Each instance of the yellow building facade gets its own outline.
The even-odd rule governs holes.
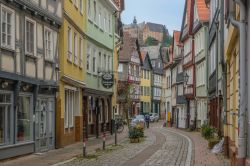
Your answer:
[[[140,96],[141,106],[140,104],[141,112],[146,113],[150,113],[151,111],[151,81],[151,72],[150,70],[142,69],[141,72],[141,81],[140,85],[141,91]]]
[[[57,147],[62,147],[73,143],[81,140],[82,138],[83,117],[82,110],[82,103],[83,89],[85,86],[84,79],[85,69],[85,65],[83,60],[85,55],[86,49],[86,41],[85,37],[86,25],[86,0],[72,1],[74,0],[64,1],[63,8],[63,24],[60,30],[60,40],[59,44],[60,48],[60,76],[59,91],[57,99],[56,130]]]
[[[233,26],[230,24],[227,30],[227,37],[225,41],[225,57],[227,69],[227,74],[226,72],[227,78],[227,109],[224,126],[225,148],[226,155],[228,155],[232,161],[232,165],[237,165],[236,155],[238,147],[238,124],[239,102],[238,103],[239,96],[239,90],[238,86],[239,74],[239,36],[238,29]],[[238,19],[239,17],[239,12],[238,8],[236,8],[236,13]]]
[[[140,113],[150,113],[151,111],[151,103],[152,99],[151,92],[151,82],[152,68],[150,60],[149,55],[142,52],[141,54],[143,62],[143,67],[142,65],[140,76],[141,76],[140,89]]]

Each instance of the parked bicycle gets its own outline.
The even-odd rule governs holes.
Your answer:
[[[117,133],[119,133],[123,132],[124,128],[124,123],[122,119],[116,119],[116,129]]]

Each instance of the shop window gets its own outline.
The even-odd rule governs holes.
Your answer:
[[[31,116],[32,118],[31,109],[31,96],[20,96],[19,99],[19,108],[17,111],[17,141],[20,142],[30,141],[31,140],[31,136],[32,128],[31,130],[32,123]]]
[[[10,143],[10,132],[11,112],[11,95],[9,94],[0,94],[0,145],[5,145]]]

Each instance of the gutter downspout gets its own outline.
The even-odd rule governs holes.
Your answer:
[[[238,125],[239,130],[238,147],[238,154],[237,156],[239,165],[245,165],[244,161],[246,157],[246,114],[245,114],[247,110],[247,87],[246,60],[247,57],[246,52],[246,13],[245,4],[240,0],[234,0],[240,7],[240,21],[236,21],[230,14],[230,20],[233,26],[237,27],[239,29],[240,37],[240,48],[239,53],[240,69],[239,90],[239,114],[238,121],[239,127]],[[250,134],[249,131],[248,134]],[[248,126],[249,128],[249,123]]]

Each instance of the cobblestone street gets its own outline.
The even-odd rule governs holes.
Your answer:
[[[86,165],[97,166],[102,165],[106,166],[129,165],[140,165],[144,166],[153,165],[166,165],[170,166],[181,165],[191,165],[191,157],[192,153],[191,148],[192,144],[190,140],[186,136],[178,134],[173,131],[168,130],[160,127],[160,124],[155,124],[149,129],[147,129],[145,134],[146,136],[145,140],[141,143],[135,144],[131,144],[127,139],[121,143],[119,148],[111,152],[105,153],[99,156],[98,155],[92,159],[85,159],[77,158],[74,160],[63,165],[63,166],[80,165]]]

